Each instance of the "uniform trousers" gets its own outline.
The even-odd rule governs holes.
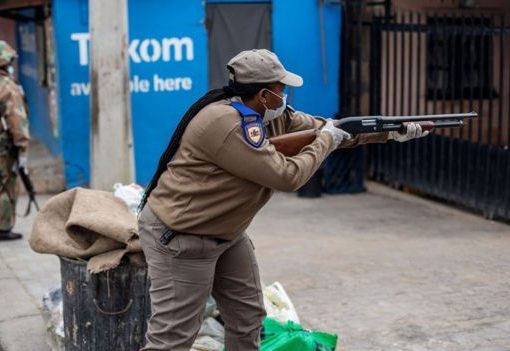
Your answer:
[[[16,216],[16,205],[18,193],[17,180],[17,175],[13,171],[13,166],[14,160],[10,156],[5,154],[1,150],[5,149],[5,146],[0,143],[0,231],[9,231],[14,227]]]
[[[245,232],[232,241],[219,240],[207,235],[176,234],[167,244],[161,243],[160,238],[169,233],[170,229],[158,219],[147,204],[139,217],[139,233],[142,246],[148,265],[148,272],[151,282],[150,294],[151,302],[151,315],[146,336],[146,344],[141,350],[189,351],[203,322],[206,302],[210,293],[215,298],[221,315],[225,323],[225,351],[259,351],[261,326],[265,315],[259,272],[253,245]]]

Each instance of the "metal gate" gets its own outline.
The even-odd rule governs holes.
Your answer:
[[[499,218],[510,220],[510,151],[508,147],[510,134],[510,28],[505,25],[505,18],[480,14],[466,15],[405,12],[382,16],[375,16],[363,25],[370,30],[369,85],[369,108],[371,114],[397,115],[468,112],[473,110],[478,112],[479,118],[462,129],[438,130],[428,137],[405,143],[391,142],[381,145],[369,145],[367,155],[367,170],[369,178],[384,182],[398,188],[404,187],[481,212],[488,218]]]

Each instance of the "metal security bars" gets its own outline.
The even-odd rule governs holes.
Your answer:
[[[369,28],[369,108],[371,114],[396,115],[467,112],[475,110],[480,116],[462,129],[436,130],[431,136],[405,143],[390,142],[383,145],[369,145],[367,157],[367,171],[370,178],[387,183],[398,188],[406,187],[483,213],[486,217],[510,220],[510,151],[508,147],[510,136],[510,29],[506,24],[503,16],[478,14],[436,13],[417,13],[408,12],[374,17],[363,25]]]

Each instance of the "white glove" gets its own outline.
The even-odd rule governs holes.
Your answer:
[[[418,138],[426,136],[429,134],[429,131],[422,131],[422,128],[420,124],[411,122],[407,125],[407,129],[405,134],[401,134],[397,131],[390,131],[389,134],[388,140],[392,139],[399,142],[405,142],[415,138]]]
[[[335,142],[335,147],[337,147],[341,144],[344,139],[349,140],[353,137],[350,134],[345,131],[341,129],[336,127],[331,119],[328,119],[325,125],[321,128],[321,133],[329,133],[333,138],[334,144]]]
[[[27,174],[28,172],[28,159],[27,154],[19,154],[18,159],[18,167],[24,169]]]

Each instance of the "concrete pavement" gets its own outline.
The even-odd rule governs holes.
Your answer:
[[[256,218],[250,229],[264,282],[280,281],[288,292],[306,328],[338,333],[340,337],[338,350],[353,350],[510,351],[510,226],[494,222],[441,205],[370,183],[368,193],[356,195],[326,196],[320,199],[301,199],[292,194],[277,194]],[[42,294],[60,283],[59,260],[54,256],[33,254],[24,240],[0,244],[0,345],[7,351],[27,350],[46,351],[44,326],[39,310]],[[17,230],[29,233],[33,217],[18,220]],[[20,212],[27,200],[21,198]],[[41,197],[41,203],[49,197]]]
[[[60,284],[60,275],[58,258],[54,256],[37,254],[30,249],[27,240],[35,214],[35,208],[28,218],[18,218],[14,230],[25,235],[23,240],[8,242],[0,242],[0,345],[7,351],[45,351],[50,349],[46,344],[45,327],[41,316],[40,309],[42,295],[52,288]],[[22,196],[19,200],[18,213],[24,212],[28,197]],[[40,206],[48,199],[49,195],[39,195],[38,199]]]
[[[337,332],[340,338],[339,350],[355,350],[506,351],[510,350],[510,226],[494,222],[371,183],[369,187],[370,192],[365,194],[325,197],[320,200],[304,200],[281,194],[268,205],[257,218],[250,229],[255,238],[263,281],[279,280],[288,291],[305,326],[309,328]]]

